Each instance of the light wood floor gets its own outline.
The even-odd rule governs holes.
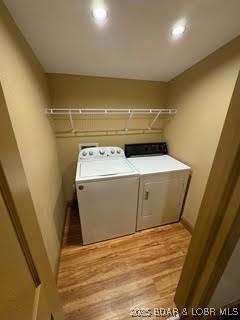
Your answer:
[[[179,223],[173,224],[139,232],[133,235],[86,246],[81,246],[80,228],[78,212],[71,212],[67,219],[64,234],[63,247],[61,253],[58,280],[58,288],[62,299],[66,320],[73,320],[117,320],[134,319],[129,314],[131,308],[167,308],[174,307],[173,299],[186,253],[190,240],[190,233]]]

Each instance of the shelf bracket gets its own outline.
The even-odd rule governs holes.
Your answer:
[[[133,113],[135,113],[129,110],[129,117],[126,122],[125,129],[125,131],[128,131],[128,127],[129,123],[131,120],[133,116]]]
[[[76,131],[74,125],[74,123],[71,112],[69,112],[69,118],[71,126],[72,133],[75,133]]]
[[[152,121],[148,129],[151,130],[153,125],[157,120],[160,114],[160,111],[159,111]]]

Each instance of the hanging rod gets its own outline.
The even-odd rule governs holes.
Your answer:
[[[172,115],[177,113],[177,109],[157,109],[153,108],[149,109],[134,108],[130,109],[116,108],[48,108],[44,110],[46,114],[55,115],[122,115],[129,114],[127,115],[147,114],[145,115],[152,114],[156,114],[158,118],[160,114],[168,115]]]

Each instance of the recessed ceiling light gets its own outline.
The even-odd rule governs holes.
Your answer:
[[[178,37],[182,36],[186,29],[186,25],[184,24],[177,24],[179,25],[175,25],[172,29],[171,33],[174,39],[175,38],[180,38]]]
[[[107,9],[104,7],[96,7],[92,9],[92,14],[93,16],[96,21],[96,22],[103,23],[107,20]]]

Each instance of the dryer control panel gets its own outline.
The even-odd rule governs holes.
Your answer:
[[[143,157],[144,156],[163,155],[168,154],[168,150],[166,142],[159,142],[157,143],[150,143],[130,144],[126,144],[125,147],[125,151],[126,157],[135,157],[139,156]]]
[[[115,146],[110,146],[106,147],[104,146],[102,147],[98,147],[86,148],[80,151],[79,156],[79,160],[83,161],[87,161],[105,159],[103,160],[118,158],[125,158],[125,154],[123,150],[123,149],[120,148]]]

